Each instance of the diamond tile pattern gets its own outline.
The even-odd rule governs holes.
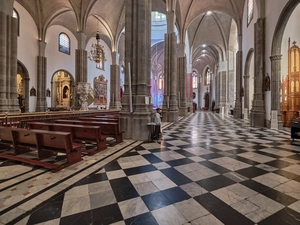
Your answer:
[[[107,161],[107,153],[84,158],[83,166],[75,166],[73,172],[63,170],[54,174],[39,168],[33,168],[3,160],[0,163],[1,180],[0,189],[0,224],[112,224],[116,225],[133,224],[153,225],[222,224],[234,225],[255,224],[261,225],[268,224],[299,224],[300,218],[300,151],[296,141],[292,145],[289,130],[276,131],[263,128],[250,127],[247,120],[237,120],[208,112],[198,112],[163,129],[163,136],[158,141],[150,142],[125,143],[111,154],[117,156]],[[123,149],[122,153],[116,154]]]

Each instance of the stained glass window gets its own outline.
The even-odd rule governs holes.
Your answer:
[[[193,70],[192,79],[192,84],[194,89],[198,87],[198,74],[194,71]]]
[[[253,17],[253,5],[254,7],[253,2],[253,0],[248,0],[247,13],[247,25],[249,25]]]
[[[70,54],[70,40],[67,34],[63,33],[60,33],[59,36],[59,51],[67,54]]]
[[[210,81],[211,77],[210,69],[208,68],[205,75],[205,85],[210,85]]]

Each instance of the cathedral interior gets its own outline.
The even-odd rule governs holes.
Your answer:
[[[297,28],[300,14],[299,0],[110,0],[0,0],[0,146],[0,224],[96,224],[191,225],[236,224],[300,224],[300,157],[299,152],[300,127],[299,123],[300,111],[300,32]],[[161,108],[161,124],[153,123],[156,108]],[[161,132],[158,138],[152,136],[158,125]]]

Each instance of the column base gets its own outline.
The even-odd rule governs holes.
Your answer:
[[[252,126],[265,127],[265,113],[263,112],[251,112],[250,115],[250,125]]]
[[[244,108],[244,110],[243,119],[247,119],[248,121],[249,117],[249,109],[248,108]]]
[[[149,130],[147,125],[150,121],[150,113],[127,113],[121,112],[120,115],[121,115],[120,120],[120,131],[124,131],[123,136],[123,138],[127,139],[131,139],[140,141],[144,141],[148,140],[149,136]]]
[[[270,129],[273,129],[278,130],[278,115],[277,110],[272,110],[271,113],[271,118]]]
[[[187,107],[181,107],[183,108],[179,108],[179,116],[186,117],[188,115],[188,111]]]

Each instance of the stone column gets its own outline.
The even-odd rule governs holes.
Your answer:
[[[281,61],[282,55],[273,55],[270,57],[271,63],[271,78],[272,76],[271,83],[271,95],[272,93],[271,100],[271,129],[282,129],[283,125],[282,124],[280,107],[281,89]]]
[[[116,63],[119,61],[118,58],[118,53],[116,52],[112,52],[112,64],[110,67],[111,72],[110,77],[110,109],[119,109],[121,108],[120,95],[120,66]]]
[[[36,108],[36,112],[42,112],[47,110],[46,93],[46,87],[47,67],[47,59],[45,56],[46,42],[42,41],[39,41],[39,56],[37,56],[37,88],[36,86],[37,92],[37,97],[36,102],[37,100]]]
[[[244,77],[244,117],[242,118],[247,119],[249,118],[248,114],[249,116],[249,83],[250,75],[248,74],[247,73]]]
[[[242,118],[242,98],[244,94],[244,89],[242,85],[242,51],[238,51],[236,54],[236,101],[234,111],[234,118]]]
[[[218,106],[220,110],[220,113],[224,112],[225,114],[225,110],[227,106],[227,75],[227,71],[221,71],[219,74],[219,104]],[[223,107],[223,111],[222,109]]]
[[[187,113],[186,94],[186,78],[187,72],[186,63],[185,48],[185,44],[183,43],[181,43],[177,45],[178,49],[177,66],[178,82],[177,81],[178,99],[179,115],[184,117],[187,116],[188,112]]]
[[[0,63],[0,112],[19,112],[19,108],[18,104],[16,83],[17,67],[17,20],[12,17],[13,7],[14,0],[0,0]]]
[[[85,50],[86,42],[86,34],[81,31],[79,32],[77,32],[78,42],[78,49],[75,50],[75,84],[72,84],[76,87],[79,81],[80,82],[87,82],[87,51]],[[73,104],[75,109],[79,109],[80,107],[79,103],[77,98],[73,98]],[[73,96],[76,96],[76,92],[74,87],[73,90]]]
[[[259,18],[255,24],[255,37],[254,56],[255,54],[254,63],[254,72],[255,70],[254,79],[254,98],[250,118],[250,124],[253,126],[258,126],[265,127],[265,108],[264,87],[265,59],[265,18]]]
[[[151,121],[150,116],[152,112],[152,104],[146,104],[146,99],[150,100],[151,50],[151,18],[152,0],[126,0],[125,3],[125,82],[124,87],[125,91],[123,96],[120,123],[121,130],[125,130],[124,138],[130,138],[143,141],[148,139],[149,131],[147,125],[147,123]]]
[[[178,122],[178,114],[177,87],[177,75],[176,54],[177,56],[176,49],[177,38],[174,31],[175,19],[175,14],[172,1],[167,2],[167,15],[166,13],[167,21],[167,32],[164,38],[165,42],[164,53],[164,78],[165,82],[164,93],[163,109],[162,111],[163,121],[174,122]]]

